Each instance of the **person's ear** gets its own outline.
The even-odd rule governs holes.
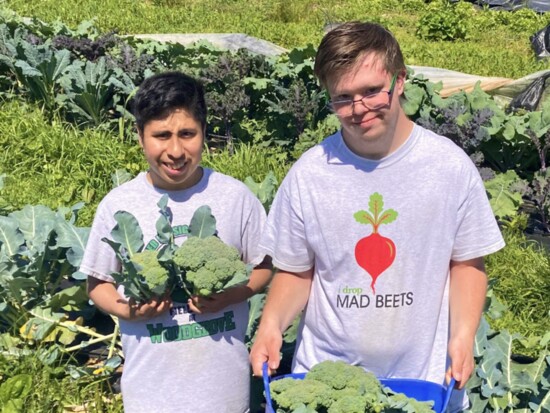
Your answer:
[[[138,127],[136,127],[138,136],[138,141],[141,148],[143,148],[144,147],[143,142],[143,131]]]
[[[401,70],[398,74],[396,80],[395,89],[397,93],[398,96],[401,96],[403,94],[406,80],[407,73],[406,70]]]

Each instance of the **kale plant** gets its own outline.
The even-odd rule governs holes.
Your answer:
[[[96,62],[104,57],[108,68],[114,69],[118,67],[137,84],[141,83],[147,75],[152,74],[155,67],[155,63],[156,59],[153,55],[145,53],[138,55],[132,46],[122,39],[117,36],[115,32],[110,32],[106,34],[95,38],[81,37],[77,37],[69,35],[58,35],[53,38],[51,44],[54,49],[63,50],[65,49],[70,51],[74,58],[86,61]]]
[[[65,35],[60,35],[53,37],[51,43],[53,48],[59,50],[68,50],[77,58],[92,61],[96,61],[101,57],[107,55],[109,51],[119,44],[120,40],[116,36],[114,32],[110,32],[95,39],[91,39],[86,37],[76,37]]]
[[[290,142],[295,143],[300,135],[305,131],[308,126],[312,126],[314,120],[317,119],[317,115],[322,105],[325,94],[317,87],[310,91],[302,78],[297,78],[292,80],[288,86],[279,85],[275,85],[275,95],[272,99],[266,98],[265,100],[268,105],[268,111],[277,115],[279,121],[283,126],[288,139],[289,133],[293,138]]]
[[[469,114],[466,107],[456,101],[445,107],[434,107],[432,117],[426,118],[419,118],[416,122],[420,125],[434,132],[450,139],[463,149],[467,154],[472,154],[479,150],[481,144],[489,139],[490,135],[486,128],[493,114],[492,110],[485,108],[475,111]]]
[[[224,139],[230,152],[233,153],[234,145],[234,138],[232,134],[232,126],[241,119],[251,103],[250,98],[245,91],[243,79],[250,75],[253,63],[253,58],[242,50],[236,53],[226,52],[220,54],[217,64],[212,64],[201,70],[200,77],[206,88],[206,101],[214,121],[214,132],[209,135]]]
[[[117,66],[131,78],[135,84],[139,84],[147,77],[152,74],[156,67],[156,60],[154,56],[149,54],[137,54],[133,47],[128,44],[121,44],[120,47],[119,53],[110,57],[112,62]]]

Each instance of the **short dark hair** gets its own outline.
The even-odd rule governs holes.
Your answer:
[[[158,73],[146,79],[141,83],[132,103],[132,112],[136,120],[136,124],[139,132],[143,132],[146,123],[152,120],[161,119],[165,117],[177,109],[181,108],[186,110],[205,130],[206,124],[207,110],[205,100],[204,89],[201,83],[196,79],[181,72],[173,71]]]
[[[329,81],[341,75],[355,65],[364,57],[371,53],[379,55],[386,71],[392,75],[406,70],[402,53],[399,45],[392,33],[382,26],[375,23],[354,21],[341,24],[327,33],[323,38],[318,48],[315,61],[314,71],[322,86],[327,88]]]

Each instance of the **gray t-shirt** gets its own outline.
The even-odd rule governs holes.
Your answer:
[[[122,391],[125,413],[152,412],[171,413],[189,411],[200,413],[222,412],[239,413],[247,411],[249,406],[249,385],[250,371],[247,351],[244,341],[248,318],[248,306],[246,302],[230,306],[217,313],[201,315],[191,313],[186,303],[175,302],[170,311],[156,318],[141,322],[119,320],[125,359],[122,378]],[[148,248],[161,246],[156,237],[155,224],[159,216],[158,201],[165,192],[169,197],[168,206],[173,216],[172,224],[178,245],[185,240],[185,226],[189,224],[194,211],[202,205],[209,205],[217,222],[218,235],[225,242],[240,249],[244,262],[258,265],[265,255],[258,249],[259,239],[265,220],[265,211],[258,199],[239,181],[203,167],[204,175],[200,182],[191,188],[180,191],[165,191],[154,187],[147,181],[145,173],[111,191],[102,201],[98,207],[80,269],[84,273],[112,283],[111,273],[121,268],[110,246],[100,239],[104,237],[111,238],[110,233],[115,225],[114,214],[120,210],[128,211],[136,217],[144,233],[144,241]]]
[[[451,260],[462,261],[486,255],[503,247],[504,243],[491,209],[478,171],[464,152],[449,140],[415,125],[409,138],[397,151],[378,161],[364,159],[351,152],[338,132],[304,154],[292,168],[279,189],[269,214],[261,246],[272,257],[275,267],[296,273],[314,268],[312,289],[300,327],[293,367],[294,372],[303,372],[325,359],[340,359],[366,368],[382,378],[419,378],[443,384],[446,369],[449,326],[449,265]]]

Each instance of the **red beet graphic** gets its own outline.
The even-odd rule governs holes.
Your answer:
[[[359,211],[354,214],[356,221],[362,224],[372,225],[373,229],[372,234],[358,241],[355,248],[355,256],[357,263],[372,277],[371,288],[375,294],[375,283],[379,275],[392,265],[396,255],[396,248],[394,242],[390,239],[379,234],[378,229],[381,224],[387,224],[393,222],[397,217],[397,213],[394,209],[383,210],[383,198],[379,193],[373,193],[369,200],[369,212],[364,210]]]

